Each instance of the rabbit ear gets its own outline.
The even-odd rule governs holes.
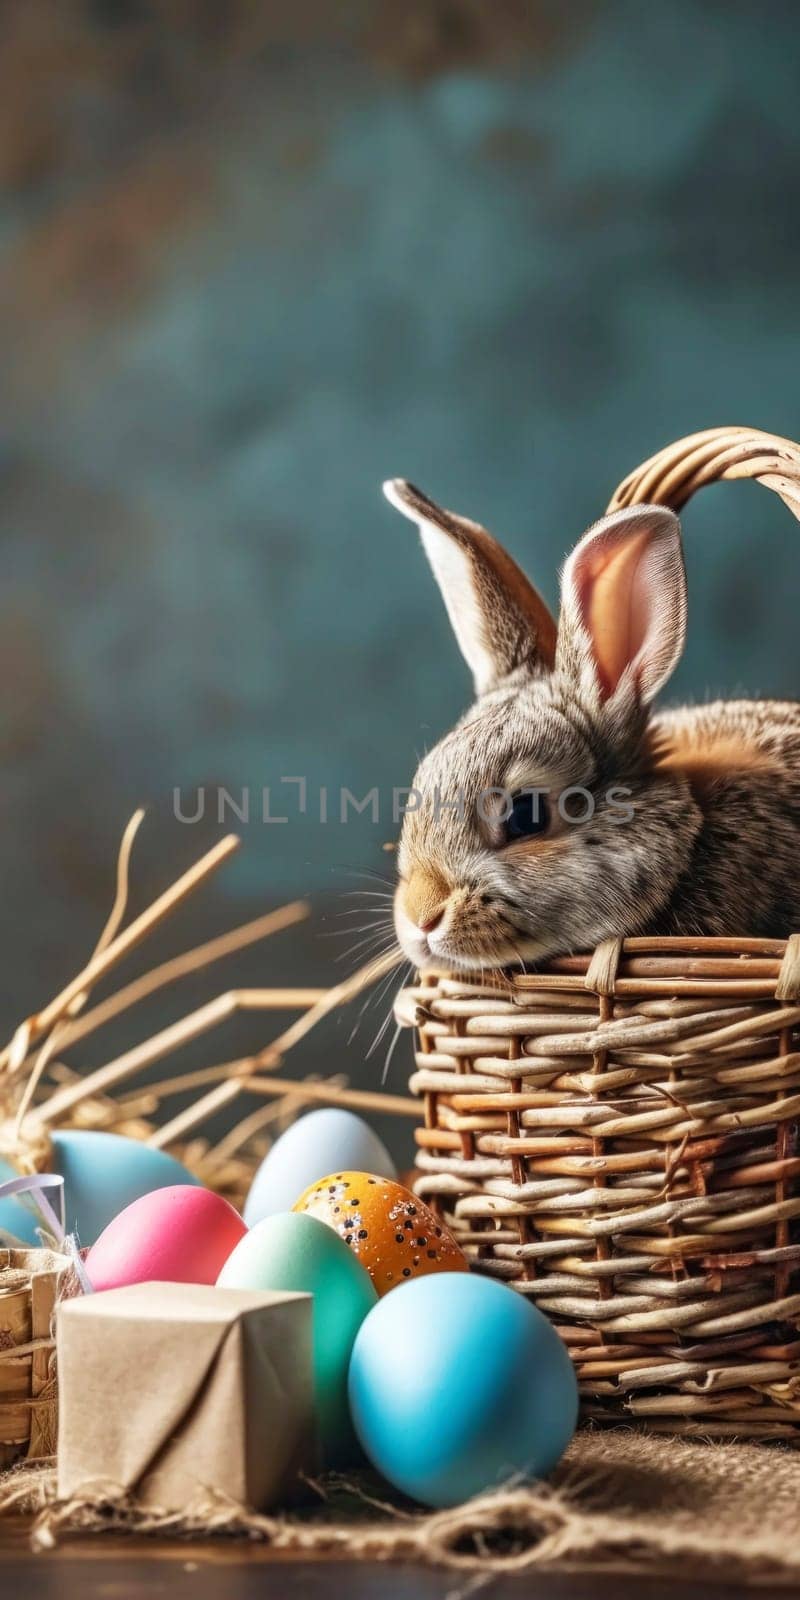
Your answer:
[[[386,481],[382,488],[391,504],[419,525],[423,544],[440,588],[463,656],[472,670],[476,695],[487,692],[520,666],[534,671],[551,669],[555,658],[556,624],[543,600],[510,556],[484,528],[439,507],[402,479]]]
[[[562,577],[562,609],[559,627],[558,664],[574,676],[590,672],[602,702],[607,702],[622,685],[632,690],[638,704],[648,704],[671,675],[683,651],[686,626],[686,584],[679,519],[663,506],[636,506],[607,516],[588,530],[566,562]]]

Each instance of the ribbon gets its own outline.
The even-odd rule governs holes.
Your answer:
[[[63,1241],[66,1233],[65,1212],[64,1181],[63,1176],[56,1174],[29,1174],[0,1183],[0,1199],[29,1193],[34,1199],[35,1204],[50,1232],[60,1245]],[[58,1215],[45,1194],[48,1189],[56,1191],[58,1196]]]
[[[47,1229],[54,1239],[59,1250],[70,1258],[83,1291],[86,1295],[94,1292],[80,1255],[80,1249],[76,1234],[66,1235],[64,1179],[61,1174],[35,1173],[20,1176],[0,1183],[0,1200],[17,1196],[30,1195]],[[58,1212],[46,1195],[48,1190],[56,1191],[58,1198]]]

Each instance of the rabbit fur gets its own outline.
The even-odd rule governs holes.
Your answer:
[[[609,515],[588,530],[563,567],[559,623],[508,553],[483,528],[438,506],[401,479],[384,485],[387,499],[417,524],[463,654],[473,674],[476,700],[451,732],[426,754],[417,771],[399,842],[395,924],[400,946],[418,968],[433,964],[468,970],[534,963],[557,953],[589,950],[609,935],[742,935],[781,938],[800,930],[800,704],[741,700],[655,712],[651,704],[681,657],[686,631],[686,585],[679,520],[666,506],[636,506]],[[508,807],[526,789],[535,789],[544,811],[533,836],[509,836]]]

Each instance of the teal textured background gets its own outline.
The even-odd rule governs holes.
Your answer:
[[[138,905],[219,834],[213,816],[191,828],[171,817],[173,787],[275,785],[284,773],[357,793],[408,782],[417,750],[444,729],[467,700],[467,680],[413,532],[379,498],[381,478],[401,474],[496,530],[553,600],[559,561],[629,468],[671,438],[715,423],[747,423],[798,436],[797,281],[800,250],[797,9],[787,3],[495,3],[145,5],[19,2],[8,6],[0,80],[2,388],[0,604],[3,1026],[8,1029],[72,973],[106,915],[119,830],[140,800],[154,809],[134,867]],[[796,695],[800,660],[797,530],[781,504],[753,486],[727,486],[704,495],[686,515],[691,635],[673,695],[736,691]],[[390,872],[391,820],[320,824],[311,816],[278,828],[249,823],[238,861],[163,939],[164,951],[302,891],[320,896],[315,928],[275,941],[236,968],[238,981],[328,981],[339,944],[316,937],[354,871]],[[298,1072],[336,1065],[367,1082],[371,1019],[346,1048],[347,1023],[297,1057]],[[153,1026],[233,976],[221,973],[147,1013]],[[236,1024],[204,1057],[264,1040],[264,1019]],[[409,1051],[391,1069],[399,1088]]]

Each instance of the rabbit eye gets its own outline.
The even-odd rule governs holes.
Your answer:
[[[505,832],[506,842],[510,843],[520,839],[533,837],[543,834],[549,826],[550,814],[547,799],[541,792],[528,790],[512,796],[512,808],[505,822]]]

